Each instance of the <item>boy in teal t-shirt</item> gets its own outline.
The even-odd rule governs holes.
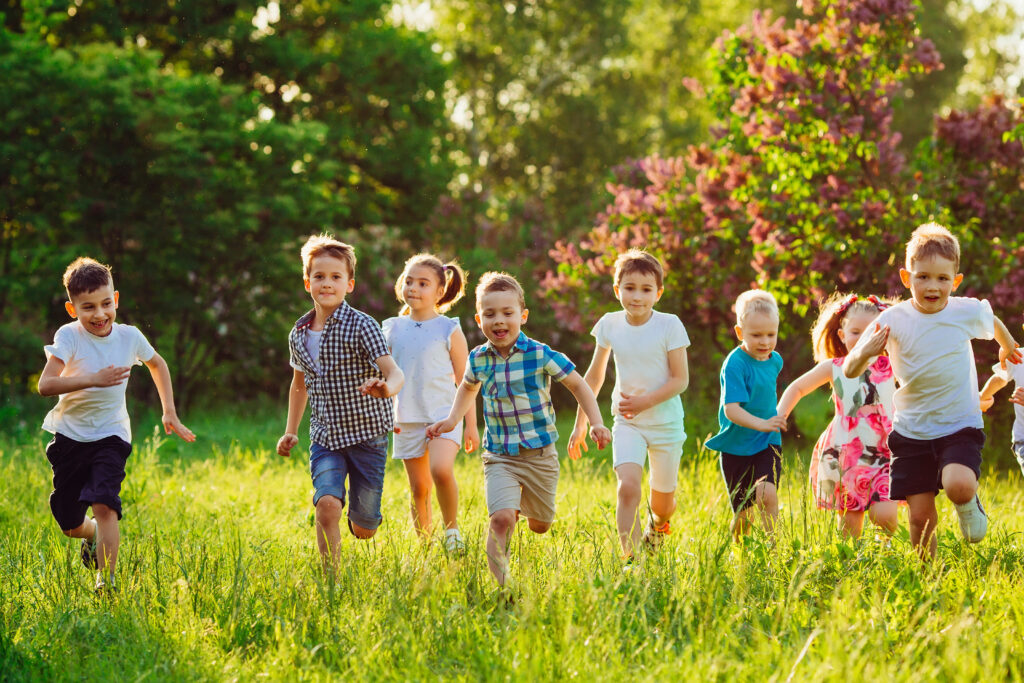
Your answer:
[[[778,514],[777,486],[781,463],[781,430],[787,429],[785,419],[777,415],[777,379],[783,365],[782,357],[775,350],[778,335],[779,317],[777,305],[772,295],[762,290],[752,290],[740,295],[736,303],[737,324],[734,329],[741,345],[730,353],[723,364],[721,374],[721,400],[719,414],[720,432],[705,443],[708,448],[719,452],[722,475],[729,493],[734,516],[732,531],[737,537],[749,528],[749,507],[757,505],[766,531],[772,531]]]

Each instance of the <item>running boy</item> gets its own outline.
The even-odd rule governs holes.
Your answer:
[[[843,370],[850,379],[861,375],[874,357],[887,350],[899,386],[894,397],[893,429],[887,440],[892,455],[890,498],[908,502],[911,541],[922,558],[935,557],[937,513],[934,498],[941,487],[956,507],[961,532],[968,542],[979,542],[986,534],[988,521],[977,494],[982,448],[985,440],[971,339],[996,339],[1001,347],[999,360],[1019,363],[1021,356],[1013,337],[984,300],[949,296],[961,284],[959,241],[944,227],[930,222],[915,229],[906,247],[905,267],[900,269],[901,281],[910,290],[911,298],[880,313],[871,331],[863,334],[845,360]]]
[[[720,432],[706,442],[707,448],[720,452],[720,465],[734,514],[732,533],[737,538],[750,528],[750,508],[756,504],[766,531],[773,532],[778,513],[777,487],[781,466],[781,431],[786,429],[786,419],[777,415],[777,380],[783,366],[782,358],[775,350],[778,336],[779,314],[775,298],[764,290],[751,290],[739,295],[735,305],[737,324],[733,330],[741,344],[726,357],[721,372]]]
[[[596,396],[603,385],[609,356],[614,354],[616,375],[612,407],[614,418],[612,433],[613,467],[618,481],[616,521],[622,552],[629,564],[642,543],[639,509],[644,462],[649,459],[650,507],[642,542],[650,550],[656,549],[670,531],[669,519],[677,507],[674,495],[685,436],[683,407],[679,396],[688,386],[687,348],[691,342],[678,316],[653,310],[664,292],[662,264],[653,256],[638,249],[632,249],[618,256],[615,266],[613,291],[624,309],[603,316],[591,331],[597,343],[585,380]],[[585,432],[587,421],[581,406],[569,444],[569,453],[574,459],[580,457],[580,449],[586,450]]]
[[[81,559],[88,569],[96,569],[96,591],[116,590],[114,576],[120,540],[119,521],[122,517],[121,484],[125,477],[125,465],[131,450],[131,426],[125,397],[131,366],[143,363],[149,369],[162,404],[164,430],[192,443],[196,436],[178,420],[168,366],[136,327],[115,322],[119,299],[109,267],[85,256],[70,263],[62,278],[69,300],[64,304],[69,315],[77,320],[58,329],[52,345],[44,346],[47,361],[38,381],[38,392],[44,396],[59,395],[57,405],[44,417],[43,429],[55,435],[45,450],[53,472],[53,490],[50,496],[51,512],[65,535],[81,539]],[[93,519],[85,518],[87,508],[92,507]]]
[[[297,430],[309,397],[311,405],[309,462],[314,491],[317,544],[325,569],[336,569],[340,550],[340,520],[346,500],[345,481],[348,477],[348,529],[357,538],[370,539],[382,520],[380,510],[389,434],[393,428],[393,408],[391,399],[402,387],[404,376],[390,355],[381,328],[373,318],[347,305],[344,297],[353,290],[356,260],[354,248],[327,235],[309,237],[301,251],[305,290],[310,293],[315,307],[297,321],[289,336],[290,361],[293,371],[289,394],[286,433],[278,440],[277,453],[287,458],[298,441]]]
[[[435,438],[451,431],[468,411],[482,386],[485,436],[483,457],[486,501],[490,520],[487,542],[488,566],[500,587],[505,585],[509,570],[507,552],[512,530],[521,512],[527,518],[530,530],[541,535],[548,530],[555,517],[555,502],[559,465],[555,444],[558,437],[550,394],[550,378],[562,383],[572,392],[591,423],[590,436],[601,449],[611,441],[611,432],[604,426],[594,394],[567,357],[528,337],[519,330],[528,317],[523,290],[515,278],[505,273],[489,272],[481,277],[476,290],[476,321],[488,341],[470,352],[465,374],[448,417],[427,427],[428,438]]]
[[[1012,430],[1012,450],[1024,474],[1024,364],[1008,364],[1004,362],[992,366],[993,374],[985,384],[980,394],[980,401],[983,412],[988,410],[994,402],[994,395],[1011,381],[1015,382],[1015,389],[1009,400],[1014,403],[1015,419]]]

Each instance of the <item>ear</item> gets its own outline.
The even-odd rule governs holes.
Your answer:
[[[845,343],[846,342],[845,337],[845,333],[841,325],[837,330],[837,335],[841,342]]]
[[[955,277],[953,281],[952,291],[955,292],[962,281],[964,276],[963,273],[958,273]]]
[[[904,286],[908,288],[910,287],[911,273],[907,270],[905,268],[901,268],[899,272],[901,281]]]
[[[347,286],[346,293],[351,293],[354,289],[355,284],[355,280],[351,278],[348,282]]]
[[[481,318],[478,312],[474,314],[474,318],[478,326],[482,327]]]
[[[311,286],[310,281],[308,277],[304,277],[303,279],[305,291],[310,292],[311,290]]]
[[[521,324],[526,324],[528,317],[529,313],[529,309],[524,308],[522,312]]]
[[[743,333],[742,329],[739,325],[735,325],[734,328],[735,334],[738,340],[742,342],[743,340]]]
[[[620,295],[619,292],[619,288],[617,284],[613,284],[613,288],[614,296],[618,299]]]
[[[71,301],[65,301],[65,309],[69,315],[69,316],[73,318],[77,318],[77,314],[74,305]]]
[[[119,304],[119,292],[115,290],[113,298],[114,298],[114,308],[117,309]]]
[[[664,287],[657,289],[657,292],[655,302],[658,302],[662,296],[664,291]]]

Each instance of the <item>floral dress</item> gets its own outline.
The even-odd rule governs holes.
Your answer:
[[[817,504],[820,508],[841,511],[865,511],[874,503],[889,500],[891,455],[886,439],[892,428],[891,419],[895,389],[894,375],[888,357],[880,355],[858,379],[848,379],[842,372],[843,358],[833,359],[832,372],[833,398],[836,410],[834,417],[815,445],[810,464],[810,484]]]

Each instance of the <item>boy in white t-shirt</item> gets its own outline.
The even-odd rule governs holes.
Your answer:
[[[616,522],[622,551],[628,566],[641,544],[654,551],[670,531],[669,520],[676,507],[674,494],[685,435],[683,406],[679,395],[688,387],[687,347],[691,344],[685,329],[678,316],[652,310],[663,294],[663,269],[659,260],[642,250],[632,249],[620,255],[615,264],[614,293],[624,309],[603,316],[591,331],[597,343],[591,363],[584,378],[596,395],[604,382],[609,355],[614,354],[616,379],[613,395],[613,466],[618,480]],[[569,444],[569,455],[576,460],[585,449],[586,417],[580,409]],[[639,515],[644,461],[649,461],[650,504],[647,524],[642,536]]]
[[[994,404],[994,395],[1011,381],[1015,382],[1015,389],[1009,400],[1014,403],[1015,419],[1012,430],[1012,450],[1024,474],[1024,364],[1008,364],[1003,362],[992,366],[993,374],[986,383],[980,393],[980,400],[982,411],[986,411]]]
[[[65,271],[63,281],[69,300],[64,306],[71,317],[78,319],[57,329],[53,344],[44,347],[48,359],[37,383],[41,396],[59,395],[58,403],[45,417],[42,427],[55,435],[45,450],[53,472],[53,490],[50,496],[51,512],[66,536],[82,539],[81,558],[87,568],[97,569],[96,591],[116,589],[113,579],[120,539],[118,522],[122,515],[120,488],[125,475],[125,463],[131,451],[131,427],[125,399],[126,387],[132,365],[145,364],[151,373],[163,407],[162,423],[167,434],[174,433],[187,442],[195,441],[194,434],[178,420],[167,364],[136,327],[115,323],[118,295],[109,268],[90,258],[78,258]],[[91,505],[93,519],[84,516]]]
[[[985,300],[949,296],[962,282],[959,242],[946,228],[932,223],[917,227],[907,245],[905,267],[900,270],[900,278],[913,297],[880,313],[871,332],[863,335],[844,361],[844,374],[851,379],[862,374],[874,357],[887,350],[899,386],[894,397],[893,429],[887,441],[892,454],[890,499],[908,501],[911,541],[922,557],[935,556],[937,513],[934,499],[940,487],[955,505],[962,534],[968,542],[978,542],[987,532],[987,517],[977,494],[982,449],[985,439],[971,339],[996,339],[1000,345],[1000,360],[1018,363],[1022,357],[1012,336]]]

